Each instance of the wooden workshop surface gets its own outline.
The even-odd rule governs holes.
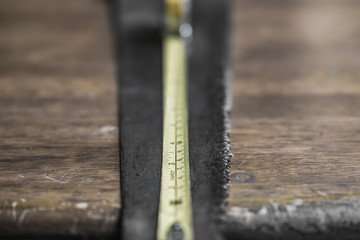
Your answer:
[[[0,0],[0,230],[1,234],[17,235],[42,233],[47,234],[83,235],[87,233],[102,236],[113,233],[116,227],[120,203],[117,129],[115,72],[111,55],[109,26],[103,2],[84,0],[73,1],[41,0],[26,0],[10,1]],[[323,202],[360,197],[360,80],[360,27],[359,18],[360,2],[353,0],[304,1],[266,0],[235,0],[233,20],[233,68],[234,76],[233,91],[232,164],[231,173],[252,173],[257,178],[251,183],[241,183],[231,180],[229,194],[229,214],[235,217],[240,208],[256,211],[275,203],[286,206],[291,202],[305,205],[312,201]]]
[[[84,236],[88,233],[94,236],[103,236],[115,230],[120,205],[118,151],[116,108],[116,100],[115,73],[111,54],[109,26],[105,6],[102,1],[88,1],[26,0],[10,1],[0,0],[0,162],[0,235],[31,235],[44,234]]]
[[[240,0],[235,2],[233,21],[233,123],[231,137],[231,147],[233,155],[231,166],[231,174],[240,172],[251,173],[257,178],[251,183],[240,183],[232,179],[230,184],[229,211],[235,213],[239,207],[257,211],[266,206],[277,204],[284,205],[295,201],[297,205],[341,199],[351,199],[360,197],[360,44],[359,1],[290,1]]]

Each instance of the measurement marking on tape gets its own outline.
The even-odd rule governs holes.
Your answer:
[[[174,239],[184,239],[189,240],[193,239],[192,211],[189,166],[188,139],[188,122],[186,83],[186,53],[184,40],[179,36],[173,35],[165,36],[164,45],[164,112],[163,145],[163,157],[161,183],[160,201],[158,218],[157,239],[161,240]]]
[[[192,217],[192,210],[189,165],[188,136],[188,122],[187,89],[186,52],[185,42],[180,30],[185,17],[189,12],[184,0],[165,0],[165,11],[166,31],[163,46],[163,102],[164,106],[163,127],[163,144],[162,167],[161,185],[157,231],[157,240],[194,240]]]

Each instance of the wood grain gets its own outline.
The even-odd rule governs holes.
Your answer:
[[[0,236],[7,236],[90,236],[105,237],[115,232],[120,203],[117,122],[116,117],[116,89],[114,68],[111,55],[109,26],[105,7],[102,2],[81,0],[77,1],[36,0],[32,1],[0,1],[0,56],[0,153]]]
[[[333,231],[342,233],[359,229],[360,182],[360,80],[360,25],[358,19],[360,3],[354,0],[304,1],[276,0],[234,0],[233,31],[233,61],[234,83],[233,87],[232,174],[241,172],[252,173],[255,177],[253,182],[243,183],[231,179],[226,233],[229,238],[265,236],[276,238],[285,234],[299,238]],[[103,3],[99,1],[20,0],[11,2],[0,0],[0,171],[0,237],[37,237],[62,236],[106,238],[116,231],[120,205],[118,150],[116,110],[116,90],[114,66],[111,54],[109,26]]]
[[[234,76],[233,103],[232,151],[234,155],[231,170],[233,174],[239,172],[252,173],[257,178],[252,183],[240,183],[233,178],[230,185],[229,214],[234,217],[233,221],[241,222],[242,232],[264,228],[274,228],[267,231],[277,235],[286,222],[280,226],[271,224],[276,221],[277,211],[270,212],[276,208],[298,207],[304,205],[313,210],[312,203],[320,207],[330,202],[335,210],[339,199],[342,205],[349,198],[349,205],[360,197],[360,83],[359,79],[360,73],[360,25],[358,19],[359,1],[280,1],[235,1],[233,32],[234,51],[233,62]],[[334,216],[334,223],[338,222],[338,228],[345,227],[348,213],[354,227],[359,226],[360,215],[350,216],[349,211],[344,211],[342,216],[338,215]],[[307,217],[297,213],[298,220],[293,229],[306,232],[301,224],[311,220],[311,213]],[[269,220],[261,222],[255,219],[262,214],[269,216]],[[328,231],[319,220],[319,233]],[[327,220],[330,216],[326,212],[322,212]],[[249,218],[243,216],[250,213]]]

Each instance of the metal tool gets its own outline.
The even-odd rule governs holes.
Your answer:
[[[230,97],[231,78],[228,49],[229,30],[228,17],[230,2],[226,0],[199,0],[191,2],[191,22],[189,17],[190,1],[168,0],[164,12],[164,0],[118,0],[118,12],[121,19],[118,33],[119,47],[119,99],[121,182],[121,239],[141,239],[145,240],[164,239],[203,240],[222,239],[222,218],[224,214],[229,164]],[[164,17],[166,21],[164,32]]]
[[[166,0],[166,30],[164,35],[163,60],[163,83],[164,88],[163,103],[164,114],[163,123],[163,146],[161,187],[157,231],[157,239],[161,240],[172,239],[176,240],[185,239],[193,240],[192,210],[189,165],[188,138],[188,118],[187,91],[186,50],[184,38],[189,36],[182,36],[180,30],[184,23],[183,19],[185,4],[180,0]]]

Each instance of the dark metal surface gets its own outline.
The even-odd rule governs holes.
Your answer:
[[[189,149],[191,176],[195,235],[195,239],[221,239],[221,216],[224,212],[224,203],[226,196],[226,188],[228,180],[229,148],[230,103],[229,98],[230,80],[228,48],[229,26],[228,20],[229,14],[229,1],[205,0],[198,0],[193,3],[193,40],[190,47],[189,70]]]
[[[160,185],[162,138],[162,41],[161,37],[162,29],[162,1],[156,0],[124,0],[119,4],[121,24],[119,39],[121,46],[119,53],[121,69],[119,77],[120,83],[120,134],[121,168],[122,213],[121,231],[124,239],[155,239],[157,214]],[[230,82],[228,54],[229,9],[229,1],[205,0],[198,0],[193,2],[193,39],[189,46],[189,146],[195,238],[199,239],[221,239],[221,216],[224,212],[224,208],[228,178],[229,144],[229,122],[230,108],[228,91]]]
[[[162,149],[162,43],[161,33],[162,13],[162,0],[151,1],[137,0],[124,0],[119,3],[120,31],[118,40],[120,45],[119,54],[120,72],[119,76],[120,84],[119,101],[120,113],[119,117],[120,123],[121,193],[122,198],[121,233],[123,239],[155,239],[160,185]]]

